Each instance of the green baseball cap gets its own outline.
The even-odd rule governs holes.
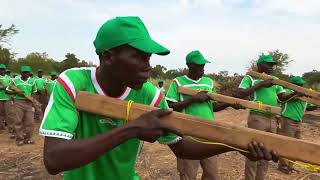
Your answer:
[[[51,71],[50,76],[56,76],[57,74],[57,72],[55,71]]]
[[[0,64],[0,69],[6,69],[6,65],[4,64]]]
[[[200,51],[196,50],[194,51],[193,51],[187,54],[186,59],[186,63],[191,63],[200,65],[208,63],[212,63],[211,62],[204,58],[204,57],[201,53]]]
[[[269,63],[273,63],[276,64],[276,62],[274,61],[272,56],[270,55],[265,55],[263,54],[258,58],[257,63],[265,62]]]
[[[13,77],[20,75],[17,73],[13,73],[12,76],[15,76]]]
[[[43,72],[43,69],[38,69],[37,72]]]
[[[10,69],[6,69],[6,72],[11,72],[11,70]]]
[[[293,76],[290,81],[291,83],[299,85],[304,85],[305,83],[305,81],[299,76]]]
[[[160,79],[159,78],[158,83],[162,83],[160,82],[164,83],[164,80]]]
[[[109,20],[102,25],[99,30],[94,41],[94,45],[96,50],[96,53],[99,54],[106,50],[108,50],[118,46],[127,44],[141,51],[148,53],[152,53],[160,55],[166,55],[170,53],[170,51],[152,39],[151,38],[143,22],[139,17],[134,17],[130,16],[128,17],[117,17],[113,19]]]
[[[30,66],[21,66],[20,70],[22,71],[20,72],[31,72],[31,70]]]

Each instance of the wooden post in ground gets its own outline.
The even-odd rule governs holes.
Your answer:
[[[320,145],[318,144],[298,139],[288,137],[266,132],[221,122],[212,122],[206,119],[193,116],[177,112],[173,112],[172,114],[162,118],[163,122],[175,128],[185,135],[193,136],[211,141],[224,143],[232,146],[246,150],[248,144],[253,140],[264,143],[265,147],[269,150],[276,150],[280,156],[290,159],[320,165]],[[127,106],[128,102],[108,97],[86,92],[79,92],[76,97],[75,101],[75,105],[78,110],[118,119],[125,119],[127,116]],[[137,118],[141,115],[156,109],[152,107],[135,103],[133,103],[130,110],[129,116],[129,120],[133,120]]]

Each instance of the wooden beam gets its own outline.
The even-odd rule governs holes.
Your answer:
[[[291,89],[295,91],[309,96],[313,98],[318,99],[320,100],[320,93],[316,91],[311,90],[297,85],[291,83],[278,79],[274,79],[270,76],[266,74],[258,73],[260,72],[251,71],[247,73],[248,75],[264,80],[271,79],[273,79],[273,83],[274,84],[280,85],[287,88]]]
[[[311,103],[311,104],[320,106],[320,100],[316,99],[314,99],[306,97],[298,97],[298,99],[299,99],[306,102]]]
[[[161,119],[167,124],[178,129],[183,134],[216,142],[220,142],[239,148],[247,150],[247,146],[253,139],[259,142],[263,142],[268,150],[276,150],[280,156],[290,159],[320,165],[320,145],[318,144],[298,139],[288,137],[248,128],[216,121],[212,122],[206,119],[193,116],[177,112],[173,112],[173,113]],[[76,97],[75,101],[75,105],[77,109],[91,113],[119,119],[125,119],[126,116],[127,102],[113,98],[85,92],[79,92]],[[152,107],[135,103],[133,103],[129,115],[129,120],[133,120],[145,113],[157,109]]]
[[[232,97],[219,94],[215,93],[208,93],[208,94],[212,99],[216,101],[225,103],[233,105],[237,103],[243,106],[244,107],[252,109],[260,109],[263,111],[269,112],[277,114],[281,114],[281,108],[273,106],[267,105],[259,105],[259,104],[255,102],[237,98]],[[199,91],[184,87],[180,86],[178,88],[178,92],[182,94],[193,95],[197,94]]]

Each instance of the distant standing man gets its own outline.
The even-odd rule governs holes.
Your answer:
[[[35,98],[42,104],[41,109],[35,107],[35,120],[40,123],[43,117],[43,113],[45,109],[47,102],[46,103],[47,99],[45,88],[45,85],[47,81],[47,79],[43,77],[43,71],[42,69],[38,69],[37,71],[37,75],[38,76],[34,77],[34,81],[37,89],[37,91],[34,95]]]
[[[214,121],[214,112],[222,110],[228,107],[230,105],[222,103],[215,102],[204,92],[213,93],[217,92],[214,86],[214,82],[211,78],[203,76],[205,64],[210,63],[200,52],[201,51],[196,50],[189,53],[186,57],[186,63],[188,67],[188,74],[183,76],[177,77],[174,79],[169,88],[166,97],[166,99],[170,107],[175,111],[181,112],[195,116],[205,118],[209,120]],[[206,158],[199,160],[189,160],[185,159],[177,158],[177,168],[180,174],[180,180],[195,180],[197,175],[199,164],[200,164],[203,170],[202,180],[215,180],[219,179],[217,160],[217,157],[213,156],[213,157]],[[205,91],[192,96],[180,94],[178,91],[178,86],[186,87],[197,90]]]
[[[288,100],[283,102],[281,102],[281,127],[278,132],[278,134],[284,135],[290,137],[301,139],[301,127],[302,119],[305,113],[305,110],[313,110],[317,108],[318,107],[314,106],[311,108],[307,109],[307,102],[301,100],[296,97],[300,97],[300,94],[290,89],[285,89],[287,94],[295,93],[293,94],[297,95]],[[282,159],[281,158],[278,164],[278,169],[282,172],[288,174],[290,174],[293,170],[293,168],[292,163]],[[306,82],[299,76],[296,76],[292,77],[290,82],[294,84],[299,86],[303,86]]]
[[[28,66],[21,66],[21,77],[20,77],[13,79],[11,83],[19,89],[19,92],[12,91],[12,89],[8,89],[11,93],[16,94],[14,103],[16,112],[15,126],[16,142],[18,146],[20,146],[24,144],[34,144],[34,141],[32,139],[33,132],[34,126],[34,113],[33,109],[32,104],[30,101],[25,98],[24,94],[30,96],[34,93],[36,92],[36,87],[33,80],[30,77],[31,68]]]
[[[293,94],[285,95],[285,91],[282,86],[272,84],[272,79],[264,80],[264,81],[260,79],[246,75],[242,80],[236,92],[236,96],[240,98],[244,98],[250,96],[251,100],[265,105],[278,106],[278,99],[284,101],[293,96]],[[274,114],[260,110],[256,109],[252,109],[249,114],[247,123],[249,128],[251,128],[272,133],[276,133],[277,129],[277,120]],[[245,168],[245,180],[264,180],[266,177],[268,169],[268,162],[263,160],[255,162],[246,159]],[[258,72],[263,73],[270,75],[274,67],[277,63],[273,59],[272,55],[261,55],[257,61]]]
[[[50,73],[51,79],[48,80],[46,84],[47,95],[48,94],[49,96],[52,92],[55,85],[57,81],[56,80],[57,76],[57,72],[55,71],[53,71]]]
[[[0,133],[2,133],[2,130],[6,130],[5,129],[6,124],[10,124],[11,123],[7,121],[8,117],[8,112],[6,111],[10,105],[11,101],[10,100],[10,95],[6,94],[5,90],[6,88],[10,83],[10,76],[9,78],[6,74],[6,67],[4,64],[0,64],[0,82],[1,80],[0,87]]]
[[[165,91],[165,88],[163,87],[164,83],[164,80],[159,80],[158,83],[158,88],[164,95]]]

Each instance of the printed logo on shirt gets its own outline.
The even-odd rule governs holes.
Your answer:
[[[117,126],[117,125],[111,118],[107,118],[105,119],[101,119],[100,118],[99,123],[104,124],[109,124],[113,126]]]

